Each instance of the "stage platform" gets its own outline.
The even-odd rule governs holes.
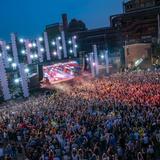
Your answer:
[[[41,88],[47,88],[55,84],[61,83],[64,82],[71,80],[72,80],[76,77],[71,77],[73,78],[65,78],[61,80],[53,81],[48,82],[50,83],[46,83],[42,81],[41,84]]]
[[[73,80],[77,81],[78,80],[85,79],[83,80],[88,79],[92,79],[91,73],[87,72],[85,72],[81,73],[81,74],[74,77],[68,78],[63,79],[55,81],[53,80],[54,81],[50,81],[50,83],[46,83],[42,81],[41,82],[41,88],[45,88],[49,89],[53,87],[53,86],[58,84],[61,83],[65,82],[69,82]]]

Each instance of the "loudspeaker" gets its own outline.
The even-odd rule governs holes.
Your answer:
[[[43,65],[38,65],[38,72],[39,80],[40,82],[43,78]]]

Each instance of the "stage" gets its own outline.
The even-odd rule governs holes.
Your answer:
[[[80,68],[79,64],[75,61],[69,61],[71,62],[64,63],[60,63],[47,66],[43,66],[43,78],[41,82],[41,86],[42,88],[46,88],[47,87],[48,89],[48,86],[59,83],[71,80],[80,75]]]

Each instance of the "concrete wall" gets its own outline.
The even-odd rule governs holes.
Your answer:
[[[150,59],[151,55],[150,57],[151,53],[151,44],[143,43],[136,43],[138,44],[126,45],[125,48],[125,66],[131,68],[129,67],[134,67],[136,61],[141,58],[144,60],[145,59]]]

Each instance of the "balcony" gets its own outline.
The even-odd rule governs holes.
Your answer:
[[[124,4],[125,12],[129,12],[137,10],[144,8],[147,8],[157,6],[158,3],[160,6],[160,1],[158,0],[147,0],[143,2],[141,2],[134,0],[127,0],[127,2],[126,0]]]

